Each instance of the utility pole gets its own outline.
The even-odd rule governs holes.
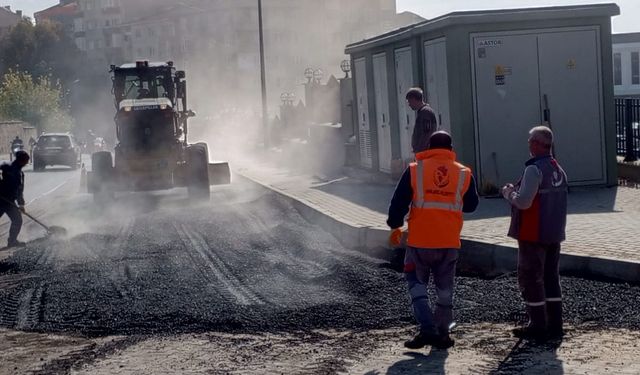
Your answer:
[[[262,0],[258,0],[258,8],[259,30],[260,57],[261,73],[262,108],[263,133],[264,139],[264,145],[265,149],[269,149],[269,127],[268,120],[267,97],[266,80],[265,65],[264,42],[263,27],[263,23]]]

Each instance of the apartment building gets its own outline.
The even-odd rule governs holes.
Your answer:
[[[257,2],[253,0],[189,0],[163,8],[155,8],[142,16],[126,23],[124,55],[127,59],[172,60],[198,78],[192,85],[197,87],[197,91],[224,98],[226,93],[237,92],[253,97],[259,94],[259,71],[258,18]],[[279,104],[280,92],[293,92],[301,96],[303,89],[303,73],[306,68],[320,69],[326,74],[341,75],[339,66],[344,57],[344,45],[424,19],[410,13],[396,15],[395,0],[355,0],[348,2],[337,0],[316,1],[278,0],[263,2],[263,12],[267,81],[271,106]]]
[[[62,25],[67,35],[73,37],[74,33],[75,19],[78,12],[78,3],[74,0],[60,0],[59,4],[50,7],[44,10],[34,13],[34,17],[37,24],[47,21],[58,23]]]
[[[4,6],[0,8],[0,35],[1,35],[7,32],[23,18],[22,11],[20,10],[12,11],[10,6]]]

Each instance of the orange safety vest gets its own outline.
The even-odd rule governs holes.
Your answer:
[[[413,200],[408,220],[409,232],[407,242],[410,247],[431,249],[450,248],[461,248],[460,235],[463,224],[463,197],[469,187],[471,179],[471,170],[456,161],[456,153],[443,149],[434,149],[416,154],[417,161],[410,164],[410,171],[413,194]]]

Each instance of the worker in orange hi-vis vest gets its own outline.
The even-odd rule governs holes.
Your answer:
[[[404,224],[405,216],[409,213],[404,270],[416,319],[420,326],[419,334],[404,344],[407,348],[418,349],[428,345],[444,349],[455,345],[449,334],[449,327],[453,319],[453,295],[455,271],[459,250],[461,246],[460,235],[463,224],[463,212],[474,212],[479,202],[475,181],[470,169],[456,161],[456,155],[453,151],[451,136],[442,130],[431,135],[428,150],[416,154],[416,160],[404,173],[397,187],[390,205],[387,224],[392,228],[390,242],[393,247],[400,247],[401,228]],[[434,312],[430,309],[427,290],[430,274],[433,274],[437,295]]]

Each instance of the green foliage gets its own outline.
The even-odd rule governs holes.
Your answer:
[[[34,25],[29,20],[23,20],[15,26],[5,35],[0,40],[0,73],[4,74],[12,70],[29,72],[34,77],[51,75],[65,83],[72,82],[77,74],[80,63],[80,53],[71,38],[65,34],[64,28],[59,24],[48,22],[44,22]]]
[[[73,120],[64,104],[64,97],[60,82],[44,75],[35,80],[30,73],[10,71],[3,76],[0,85],[0,117],[25,121],[36,127],[40,131],[69,131],[73,126]]]

